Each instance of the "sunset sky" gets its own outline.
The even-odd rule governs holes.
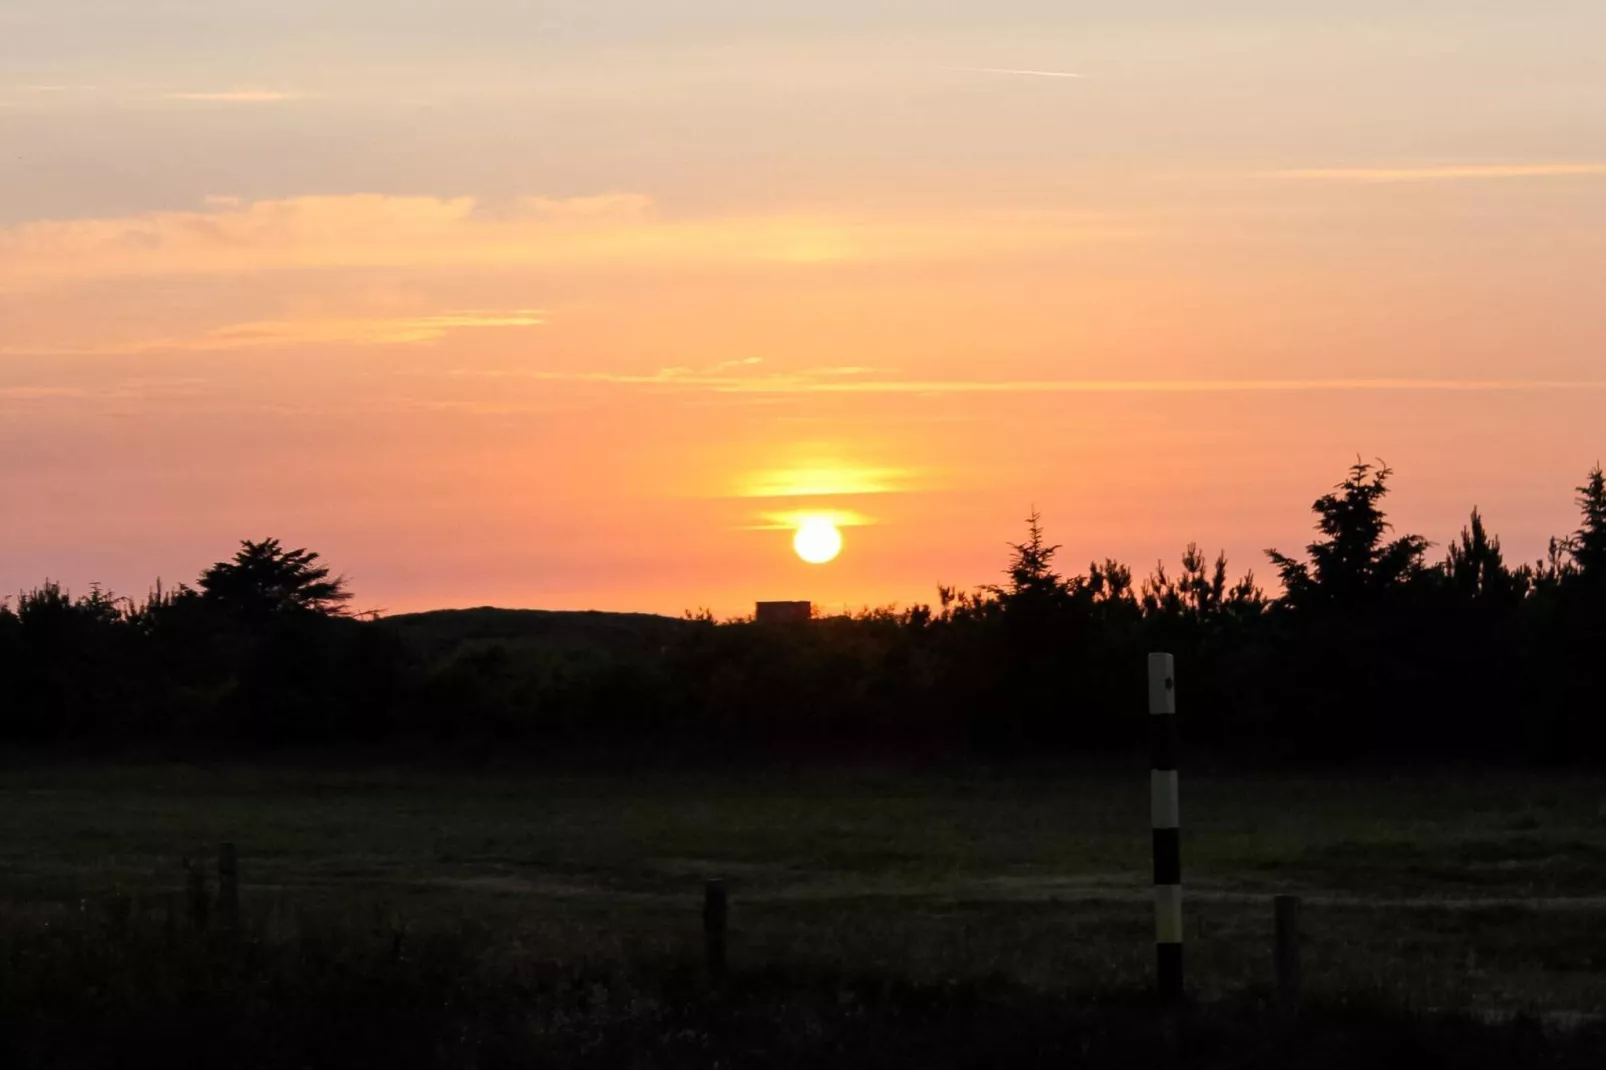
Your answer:
[[[808,598],[828,608],[934,600],[936,585],[991,583],[1034,505],[1072,568],[1113,555],[1144,571],[1194,540],[1271,580],[1262,549],[1310,541],[1310,505],[1360,454],[1395,466],[1394,520],[1442,545],[1477,504],[1512,556],[1528,560],[1577,523],[1572,490],[1606,449],[1606,5],[1597,0],[1352,0],[1341,3],[1157,0],[0,0],[0,592],[52,578],[132,594],[187,579],[249,536],[314,547],[353,581],[355,608],[397,611],[468,605],[745,612],[756,598]],[[846,523],[841,557],[806,566],[790,549],[797,519],[820,512]]]

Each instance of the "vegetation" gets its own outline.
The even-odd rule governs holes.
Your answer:
[[[215,563],[200,576],[199,585],[204,598],[236,615],[253,618],[296,612],[310,612],[338,616],[351,596],[343,577],[329,578],[330,569],[317,564],[320,555],[305,549],[285,550],[276,538],[255,543],[246,540],[231,561]]]
[[[483,930],[390,931],[345,919],[308,921],[287,933],[261,921],[229,933],[175,930],[141,917],[112,917],[0,937],[0,1061],[19,1070],[95,1066],[230,1067],[296,1070],[319,1067],[813,1067],[929,1070],[996,1065],[1085,1068],[1143,1066],[1347,1069],[1361,1065],[1527,1070],[1594,1066],[1606,1034],[1596,1025],[1555,1033],[1531,1018],[1494,1022],[1359,1003],[1315,1004],[1291,1024],[1254,999],[1197,1009],[1164,1031],[1135,992],[1095,998],[1037,993],[991,979],[935,984],[912,983],[872,971],[743,970],[723,989],[712,989],[682,964],[619,971],[515,956]]]
[[[1372,756],[1448,755],[1588,761],[1606,739],[1589,670],[1606,641],[1606,480],[1597,466],[1579,491],[1580,525],[1537,563],[1511,566],[1477,510],[1437,564],[1423,535],[1392,533],[1384,508],[1391,470],[1358,462],[1338,486],[1313,504],[1318,535],[1301,556],[1269,550],[1283,589],[1275,598],[1190,544],[1177,572],[1159,564],[1145,579],[1111,559],[1065,575],[1036,514],[1005,568],[1006,582],[972,591],[941,588],[939,603],[777,627],[738,621],[480,610],[368,620],[348,616],[349,588],[310,552],[265,539],[206,569],[194,588],[158,589],[140,603],[97,589],[75,598],[50,581],[0,607],[0,673],[10,692],[0,715],[0,742],[186,753],[214,747],[409,745],[545,755],[590,751],[618,756],[937,757],[1071,754],[1132,743],[1141,729],[1143,654],[1161,648],[1177,654],[1190,743],[1241,756],[1333,761]]]
[[[0,775],[0,1066],[85,1066],[160,1060],[163,1066],[496,1065],[978,1066],[1015,1054],[1026,1065],[1156,1065],[1169,1057],[1149,1011],[1153,953],[1145,762],[1138,756],[1123,769],[1081,764],[1046,771],[553,774],[27,763]],[[1604,1037],[1587,1013],[1606,1005],[1601,779],[1574,774],[1231,776],[1184,771],[1189,985],[1196,1004],[1180,1065],[1353,1066],[1365,1056],[1392,1066],[1591,1066]],[[1270,894],[1304,895],[1303,947],[1309,1014],[1291,1031],[1270,1016]],[[220,839],[239,844],[243,927],[187,922],[185,856],[205,873]],[[702,979],[698,893],[710,873],[730,878],[732,984],[720,994]]]
[[[1196,1010],[1167,1032],[1134,993],[1090,999],[1032,993],[994,980],[920,985],[869,972],[743,970],[724,990],[711,990],[684,966],[620,972],[516,958],[482,932],[389,933],[349,922],[305,926],[292,935],[276,935],[260,924],[238,934],[177,933],[141,919],[79,924],[5,937],[0,968],[0,1061],[19,1070],[104,1066],[285,1068],[346,1067],[813,1067],[929,1070],[1006,1064],[1027,1068],[1163,1066],[1344,1070],[1362,1065],[1514,1070],[1593,1067],[1606,1036],[1597,1025],[1558,1034],[1527,1018],[1497,1023],[1355,1003],[1313,1005],[1291,1024],[1254,1000]]]
[[[1603,736],[1591,672],[1606,639],[1606,487],[1598,468],[1579,490],[1580,524],[1537,563],[1512,566],[1477,510],[1437,564],[1425,539],[1388,527],[1388,469],[1362,464],[1313,505],[1318,535],[1302,555],[1270,552],[1284,589],[1274,598],[1195,546],[1142,579],[1110,559],[1070,575],[1035,514],[997,586],[939,592],[939,604],[791,624],[481,609],[370,620],[348,614],[349,587],[310,551],[250,541],[195,582],[133,601],[96,589],[75,598],[49,581],[0,609],[0,738],[26,760],[0,772],[0,1065],[25,1067],[133,1064],[276,1066],[897,1066],[1040,1065],[1586,1067],[1599,1059],[1606,958],[1598,890],[1606,876],[1598,770],[1528,773],[1488,765],[1527,757],[1592,766]],[[1185,776],[1190,1011],[1168,1035],[1144,1005],[1152,964],[1142,756],[1109,760],[1139,739],[1146,652],[1177,654],[1192,753],[1302,762],[1302,774],[1220,774],[1199,758]],[[1296,1021],[1270,1011],[1267,895],[1303,894],[1308,1005]],[[245,921],[192,926],[182,906],[202,859],[223,839],[240,844]],[[705,874],[733,881],[732,983],[713,988],[699,972],[696,892]],[[352,753],[426,754],[436,773],[350,772]],[[1377,773],[1379,759],[1480,760],[1479,775]],[[811,759],[888,759],[901,773],[794,773],[786,766]],[[129,751],[162,757],[278,759],[280,768],[127,763]],[[636,764],[631,775],[540,773],[579,756]],[[452,753],[474,759],[475,776],[450,773]],[[722,773],[673,770],[741,757]]]
[[[722,874],[732,881],[734,965],[847,971],[875,968],[919,984],[993,975],[1040,991],[1143,989],[1153,965],[1146,759],[1124,762],[993,772],[636,772],[561,776],[527,770],[423,773],[384,768],[248,768],[31,766],[0,773],[0,915],[64,921],[63,906],[98,916],[111,897],[140,901],[159,918],[164,897],[185,893],[185,856],[208,870],[219,841],[238,843],[244,903],[257,909],[348,912],[431,927],[472,919],[546,956],[620,969],[638,961],[696,957],[700,880]],[[1606,853],[1600,777],[1572,773],[1224,775],[1187,768],[1183,774],[1189,961],[1196,994],[1223,999],[1269,982],[1270,895],[1289,891],[1306,896],[1305,949],[1311,993],[1328,999],[1362,994],[1413,1007],[1578,1010],[1606,1007]]]

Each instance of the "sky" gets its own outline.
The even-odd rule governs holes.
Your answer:
[[[993,583],[1035,507],[1069,570],[1113,556],[1143,572],[1194,541],[1271,581],[1263,550],[1311,541],[1310,506],[1359,456],[1394,467],[1391,518],[1443,547],[1476,504],[1517,560],[1578,525],[1573,490],[1606,451],[1606,63],[1606,4],[1587,2],[1056,0],[385,0],[0,0],[0,592],[52,579],[134,595],[193,577],[249,537],[311,547],[351,580],[357,609],[389,612],[476,605],[745,613],[757,599],[808,599],[827,609],[934,601],[937,586]],[[843,524],[842,556],[817,567],[791,553],[792,528],[812,514]]]

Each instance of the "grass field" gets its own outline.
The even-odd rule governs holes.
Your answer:
[[[496,931],[505,947],[546,960],[624,963],[696,957],[702,877],[721,874],[732,881],[732,964],[871,970],[921,981],[994,976],[1048,992],[1136,990],[1146,984],[1152,958],[1146,769],[945,775],[851,773],[588,776],[327,772],[192,767],[22,768],[0,770],[0,905],[14,918],[84,909],[126,894],[153,910],[182,886],[181,856],[210,858],[221,839],[238,843],[246,907],[286,923],[300,910],[343,910],[413,927],[468,923]],[[1305,973],[1311,994],[1373,996],[1414,1007],[1594,1013],[1606,1008],[1606,780],[1532,775],[1317,777],[1183,776],[1189,984],[1203,1000],[1265,988],[1271,976],[1269,896],[1286,891],[1305,896]]]

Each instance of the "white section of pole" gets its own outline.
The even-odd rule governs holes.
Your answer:
[[[1150,653],[1148,657],[1148,673],[1150,713],[1154,715],[1174,715],[1176,711],[1174,668],[1174,657],[1167,653]]]

